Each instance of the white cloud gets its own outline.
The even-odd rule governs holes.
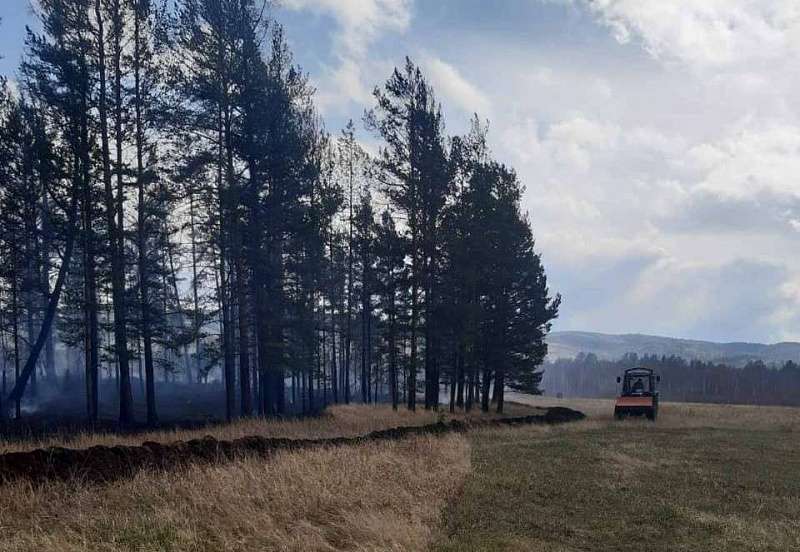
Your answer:
[[[781,124],[764,125],[760,128],[748,123],[745,128],[735,129],[718,143],[697,145],[688,152],[688,159],[694,161],[698,169],[706,173],[698,188],[727,198],[754,198],[765,193],[800,198],[800,189],[797,179],[800,174],[800,127]]]
[[[586,4],[612,32],[619,42],[628,42],[634,37],[640,38],[648,51],[658,58],[679,60],[698,67],[723,67],[754,62],[782,60],[800,54],[800,4],[795,0],[587,0]]]
[[[550,127],[547,137],[555,158],[559,163],[572,165],[581,171],[586,171],[590,169],[593,154],[602,151],[606,151],[616,147],[620,136],[620,128],[614,125],[604,124],[579,116],[572,119],[556,123]]]
[[[470,82],[453,66],[434,56],[425,56],[422,60],[422,64],[435,89],[442,99],[455,105],[468,114],[477,113],[481,119],[492,118],[492,107],[490,101],[483,92]]]
[[[795,127],[746,120],[721,131],[721,138],[705,142],[650,126],[627,126],[581,113],[549,124],[529,119],[506,125],[494,148],[510,157],[528,188],[526,203],[531,210],[539,245],[551,270],[553,288],[566,293],[562,327],[599,329],[607,331],[645,331],[717,339],[779,339],[800,334],[800,317],[789,317],[779,290],[788,277],[800,281],[800,263],[787,256],[796,242],[794,227],[800,227],[800,192],[793,176],[800,174],[800,130]]]
[[[495,152],[516,168],[528,189],[525,200],[555,289],[564,292],[565,301],[558,328],[653,332],[700,338],[774,340],[800,336],[800,258],[796,254],[800,217],[800,104],[795,100],[800,84],[800,2],[796,0],[541,0],[588,11],[621,43],[594,53],[588,44],[581,60],[565,55],[556,63],[532,49],[498,63],[500,48],[484,61],[486,71],[510,77],[505,85],[488,96],[497,105],[508,106],[493,123]],[[538,78],[538,67],[547,67],[546,79]]]
[[[369,46],[382,32],[404,32],[411,22],[411,0],[284,0],[283,6],[295,10],[306,10],[332,16],[340,27],[334,35],[337,49],[341,55],[359,58],[366,55]]]
[[[370,101],[374,75],[385,72],[387,64],[370,56],[370,48],[387,33],[403,33],[408,29],[412,18],[412,0],[283,0],[283,7],[294,10],[303,10],[332,17],[338,26],[332,34],[333,48],[337,65],[329,68],[323,78],[324,82],[318,100],[319,107],[324,111],[332,109],[346,109],[351,102],[362,105]]]
[[[332,106],[342,105],[347,102],[354,102],[358,104],[368,104],[371,100],[371,93],[365,82],[363,72],[364,63],[358,60],[343,57],[337,67],[327,74],[328,86],[323,87],[318,93],[317,98],[319,106],[324,110]]]

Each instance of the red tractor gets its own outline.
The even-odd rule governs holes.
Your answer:
[[[656,388],[656,383],[660,381],[660,376],[656,375],[652,369],[644,368],[634,368],[625,370],[623,377],[617,377],[617,383],[622,383],[622,392],[616,401],[614,415],[618,420],[630,416],[645,416],[650,420],[655,420],[657,416],[659,403],[659,394]]]

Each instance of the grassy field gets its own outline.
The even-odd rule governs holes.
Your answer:
[[[234,550],[297,551],[614,551],[705,551],[800,550],[800,409],[678,404],[664,404],[658,422],[612,420],[612,402],[599,400],[572,401],[515,396],[529,405],[511,405],[512,414],[531,413],[530,406],[561,405],[577,408],[590,415],[587,421],[561,426],[532,426],[476,431],[472,433],[282,453],[268,459],[245,458],[225,464],[192,466],[178,470],[141,472],[133,479],[93,486],[74,481],[34,486],[20,481],[0,489],[0,551],[198,551]],[[246,421],[209,431],[222,439],[251,434],[296,437],[352,435],[384,427],[428,423],[441,417],[434,413],[393,412],[388,407],[336,407],[319,419],[285,422]],[[64,443],[75,446],[192,438],[206,432],[157,432],[145,435],[53,437],[46,443],[4,443],[5,450],[23,450],[34,445]]]
[[[98,487],[63,482],[35,489],[18,483],[0,492],[0,551],[175,551],[216,552],[225,550],[302,551],[364,550],[424,550],[448,499],[453,496],[469,469],[469,446],[461,435],[281,454],[269,461],[251,459],[218,466],[196,466],[179,472],[143,473],[132,480]]]
[[[0,487],[0,551],[179,551],[208,552],[224,550],[305,551],[363,550],[424,550],[441,520],[441,512],[461,487],[470,467],[470,445],[464,435],[453,434],[439,437],[419,437],[397,441],[279,453],[270,458],[246,458],[218,465],[196,465],[181,469],[141,472],[135,478],[102,485],[85,484],[81,481],[55,482],[37,486],[20,481]],[[4,450],[23,450],[44,444],[67,444],[73,446],[187,439],[209,432],[223,439],[252,434],[272,436],[305,437],[360,434],[379,428],[430,423],[444,415],[422,411],[415,413],[383,407],[338,406],[321,418],[283,422],[250,420],[201,432],[156,432],[144,435],[81,435],[73,437],[54,437],[43,443],[5,442]],[[516,407],[519,412],[532,413],[532,408]]]
[[[471,434],[472,469],[458,498],[450,502],[434,548],[437,552],[521,550],[566,551],[588,550],[653,551],[779,551],[800,550],[800,409],[715,405],[663,404],[657,423],[642,421],[615,422],[612,418],[613,402],[600,400],[551,400],[539,398],[527,401],[533,404],[560,404],[581,409],[591,417],[586,422],[551,428],[529,427]]]

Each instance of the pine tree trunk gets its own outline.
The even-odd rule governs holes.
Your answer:
[[[489,367],[484,366],[483,372],[483,376],[481,382],[481,408],[483,412],[488,412],[490,404],[490,389],[491,375]]]
[[[144,139],[143,104],[141,82],[142,59],[140,29],[141,21],[137,8],[134,17],[134,83],[135,127],[137,171],[136,175],[138,199],[137,212],[138,275],[139,281],[139,302],[141,333],[143,343],[147,424],[152,427],[158,424],[155,394],[155,381],[153,351],[153,341],[150,314],[150,276],[147,258],[147,224],[145,196]],[[140,380],[141,378],[141,358],[140,360]]]
[[[457,375],[456,406],[463,409],[464,403],[464,347],[461,343],[458,350],[456,364]]]
[[[259,308],[259,314],[256,318],[257,348],[257,353],[259,365],[258,390],[258,415],[265,416],[269,414],[268,406],[269,400],[268,392],[267,359],[267,340],[269,336],[268,328],[262,317],[263,309]],[[261,296],[259,293],[259,305],[261,305]]]
[[[67,233],[63,256],[53,291],[50,297],[39,332],[24,366],[21,371],[17,368],[17,376],[14,387],[9,395],[8,401],[16,403],[17,416],[21,415],[19,402],[24,392],[27,382],[36,366],[38,359],[47,339],[51,332],[61,294],[71,261],[77,231],[76,227],[78,196],[77,184],[75,185],[72,194],[67,223]],[[18,335],[17,323],[15,314],[14,327],[15,340]],[[13,305],[16,313],[16,289],[14,289]],[[18,360],[18,343],[15,341],[15,356]]]
[[[40,182],[41,206],[41,242],[40,246],[41,264],[39,272],[39,282],[41,293],[41,301],[39,305],[42,313],[46,310],[47,301],[51,292],[50,286],[51,260],[51,247],[52,229],[50,219],[50,211],[47,184],[43,177]],[[51,332],[48,336],[45,346],[44,371],[47,379],[53,384],[56,380],[54,345],[53,333]]]
[[[457,351],[454,350],[452,360],[452,371],[448,381],[449,401],[449,411],[454,414],[456,407],[456,389],[457,385],[456,383],[457,377],[458,355]]]
[[[114,296],[114,305],[115,347],[120,368],[120,419],[126,425],[134,422],[132,389],[130,375],[130,357],[127,339],[127,315],[125,281],[124,207],[123,154],[123,142],[124,138],[122,126],[123,112],[121,58],[123,54],[122,50],[123,16],[120,11],[120,0],[113,1],[114,18],[114,69],[115,83],[114,88],[115,120],[116,164],[116,207],[115,246],[113,251],[112,264]]]
[[[494,399],[496,403],[496,410],[498,414],[502,414],[504,407],[504,397],[505,375],[504,366],[499,365],[496,371],[495,380]]]
[[[34,312],[33,290],[32,286],[28,286],[28,289],[24,290],[26,318],[26,342],[28,345],[28,354],[30,354],[30,348],[34,341]],[[34,276],[34,267],[35,253],[32,249],[30,242],[31,229],[27,227],[26,232],[26,264],[24,281],[31,282],[35,281]],[[37,370],[35,367],[31,375],[29,391],[31,397],[36,397],[38,393],[37,382]]]
[[[90,174],[88,126],[85,114],[82,118],[81,128],[82,140],[81,154],[82,206],[81,205],[84,256],[83,261],[84,296],[84,342],[85,378],[87,390],[87,416],[90,423],[96,423],[99,413],[98,407],[99,363],[99,321],[96,274],[95,234],[92,224],[94,213]]]
[[[327,379],[328,371],[327,367],[328,353],[328,334],[326,322],[326,311],[327,311],[323,297],[319,328],[321,330],[315,333],[315,338],[321,334],[321,341],[315,350],[317,357],[318,376],[317,387],[322,390],[322,405],[327,405]]]
[[[55,364],[55,349],[53,332],[50,332],[45,343],[45,358],[44,362],[45,372],[48,380],[52,383],[56,382],[57,378]],[[42,289],[44,290],[43,301],[41,307],[42,311],[46,310],[47,301],[52,292],[50,288],[50,282],[49,277],[51,268],[49,260],[49,246],[45,250],[45,267],[42,272]]]
[[[315,409],[314,379],[313,378],[313,360],[309,359],[308,365],[309,369],[307,373],[308,379],[307,391],[308,393],[308,409],[309,413],[313,413]]]
[[[408,408],[414,412],[416,409],[416,392],[417,350],[417,335],[419,311],[418,298],[418,286],[419,260],[417,250],[417,232],[415,228],[412,228],[412,280],[411,293],[410,350],[410,358],[408,392]]]
[[[374,379],[377,383],[377,377],[373,374],[372,349],[372,323],[371,298],[368,293],[367,298],[367,316],[366,339],[367,373],[367,380],[368,390],[371,389],[371,384]],[[374,394],[368,391],[368,402],[377,401],[377,393]]]
[[[331,308],[330,321],[331,351],[331,388],[333,396],[333,401],[338,404],[339,400],[339,392],[337,364],[336,333],[336,285],[333,276],[333,262],[334,256],[333,233],[330,231],[329,240],[329,247],[331,267],[331,281],[330,300]]]
[[[21,377],[20,366],[19,326],[18,281],[18,264],[16,250],[15,248],[12,257],[12,268],[10,272],[11,286],[12,333],[14,358],[15,380],[15,388],[19,386]],[[17,396],[12,398],[15,404],[15,419],[21,420],[21,400],[22,392]]]
[[[390,273],[389,277],[390,281],[389,292],[389,350],[390,372],[390,390],[393,410],[397,410],[398,406],[398,391],[396,337],[396,320],[395,287],[390,268]]]
[[[431,298],[426,274],[424,292],[425,296],[424,303],[425,316],[424,339],[424,346],[425,350],[424,359],[424,374],[425,380],[424,384],[425,394],[425,409],[429,410],[434,407],[433,390],[433,366],[432,355],[433,351],[432,346],[432,339],[433,323],[431,315]],[[428,272],[428,266],[424,271]]]
[[[360,382],[361,400],[365,405],[368,401],[368,390],[369,386],[368,382],[367,373],[368,368],[367,349],[368,345],[367,328],[368,307],[367,303],[366,276],[365,271],[362,271],[361,323],[361,363]],[[366,266],[366,259],[364,263]]]
[[[238,306],[239,340],[239,364],[240,388],[241,416],[248,416],[252,415],[252,396],[250,376],[250,342],[249,311],[248,304],[249,298],[246,292],[246,286],[242,259],[240,256],[237,260],[237,268],[236,283]]]
[[[227,194],[223,188],[224,152],[223,146],[224,134],[222,106],[217,113],[218,132],[217,171],[217,192],[219,208],[218,215],[218,236],[219,262],[217,270],[219,283],[217,293],[220,309],[220,329],[222,341],[223,363],[223,375],[225,390],[225,403],[226,419],[229,421],[233,419],[235,404],[234,360],[231,335],[232,325],[230,312],[228,267],[228,243],[229,235],[228,224]]]
[[[105,196],[105,206],[109,248],[111,258],[114,341],[119,375],[119,423],[125,427],[133,422],[133,409],[128,358],[124,280],[124,252],[121,246],[123,239],[122,228],[119,223],[122,219],[122,168],[121,91],[119,59],[121,53],[120,36],[121,28],[116,29],[114,40],[116,129],[118,197],[115,202],[112,186],[112,170],[111,166],[108,121],[105,42],[104,25],[100,0],[95,0],[95,12],[97,27],[98,76],[99,84],[99,114],[101,137],[102,168]],[[119,6],[115,1],[114,5],[118,12]],[[114,13],[115,21],[119,13]]]
[[[229,422],[233,419],[235,406],[235,380],[233,346],[231,309],[228,292],[229,286],[229,281],[226,257],[221,255],[219,271],[220,271],[220,296],[222,316],[221,323],[223,353],[225,392],[226,418]]]
[[[467,396],[465,406],[466,412],[471,410],[475,400],[475,368],[473,364],[470,367],[467,384]]]
[[[349,153],[348,162],[349,180],[348,178],[349,190],[349,207],[348,242],[348,253],[347,308],[347,316],[345,352],[345,403],[349,405],[350,399],[350,376],[351,364],[350,359],[351,353],[352,331],[353,274],[354,257],[353,256],[353,243],[354,237],[353,230],[354,226],[353,195],[354,178],[353,153],[352,148]]]
[[[199,301],[198,262],[197,245],[195,223],[194,189],[192,184],[189,189],[190,230],[191,248],[192,278],[193,318],[193,333],[195,344],[195,373],[199,379],[202,369],[202,355],[201,328],[201,317]]]

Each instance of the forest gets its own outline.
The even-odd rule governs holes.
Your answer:
[[[442,400],[454,408],[503,409],[505,388],[538,393],[547,348],[544,340],[562,299],[550,291],[529,218],[522,206],[524,188],[513,169],[496,160],[487,144],[488,123],[475,114],[465,135],[447,135],[441,103],[421,69],[408,58],[374,88],[374,105],[341,130],[329,131],[316,108],[310,78],[294,61],[273,7],[254,0],[40,0],[35,8],[40,30],[28,30],[25,57],[16,75],[3,77],[0,107],[0,417],[19,419],[47,404],[55,417],[68,407],[93,424],[103,416],[101,404],[112,404],[119,426],[158,425],[164,405],[175,396],[202,409],[201,397],[212,397],[223,418],[313,413],[330,403],[377,402],[436,409]],[[364,135],[380,143],[374,152],[364,147]]]
[[[617,395],[619,390],[615,379],[626,369],[641,366],[654,369],[661,377],[659,390],[664,400],[683,402],[699,402],[795,406],[800,405],[800,365],[790,360],[780,365],[768,365],[762,361],[754,360],[741,367],[718,361],[687,360],[679,356],[627,354],[616,360],[599,359],[594,353],[579,353],[575,359],[558,359],[543,365],[546,376],[542,382],[545,391],[550,395],[560,394],[564,396],[609,398]]]

